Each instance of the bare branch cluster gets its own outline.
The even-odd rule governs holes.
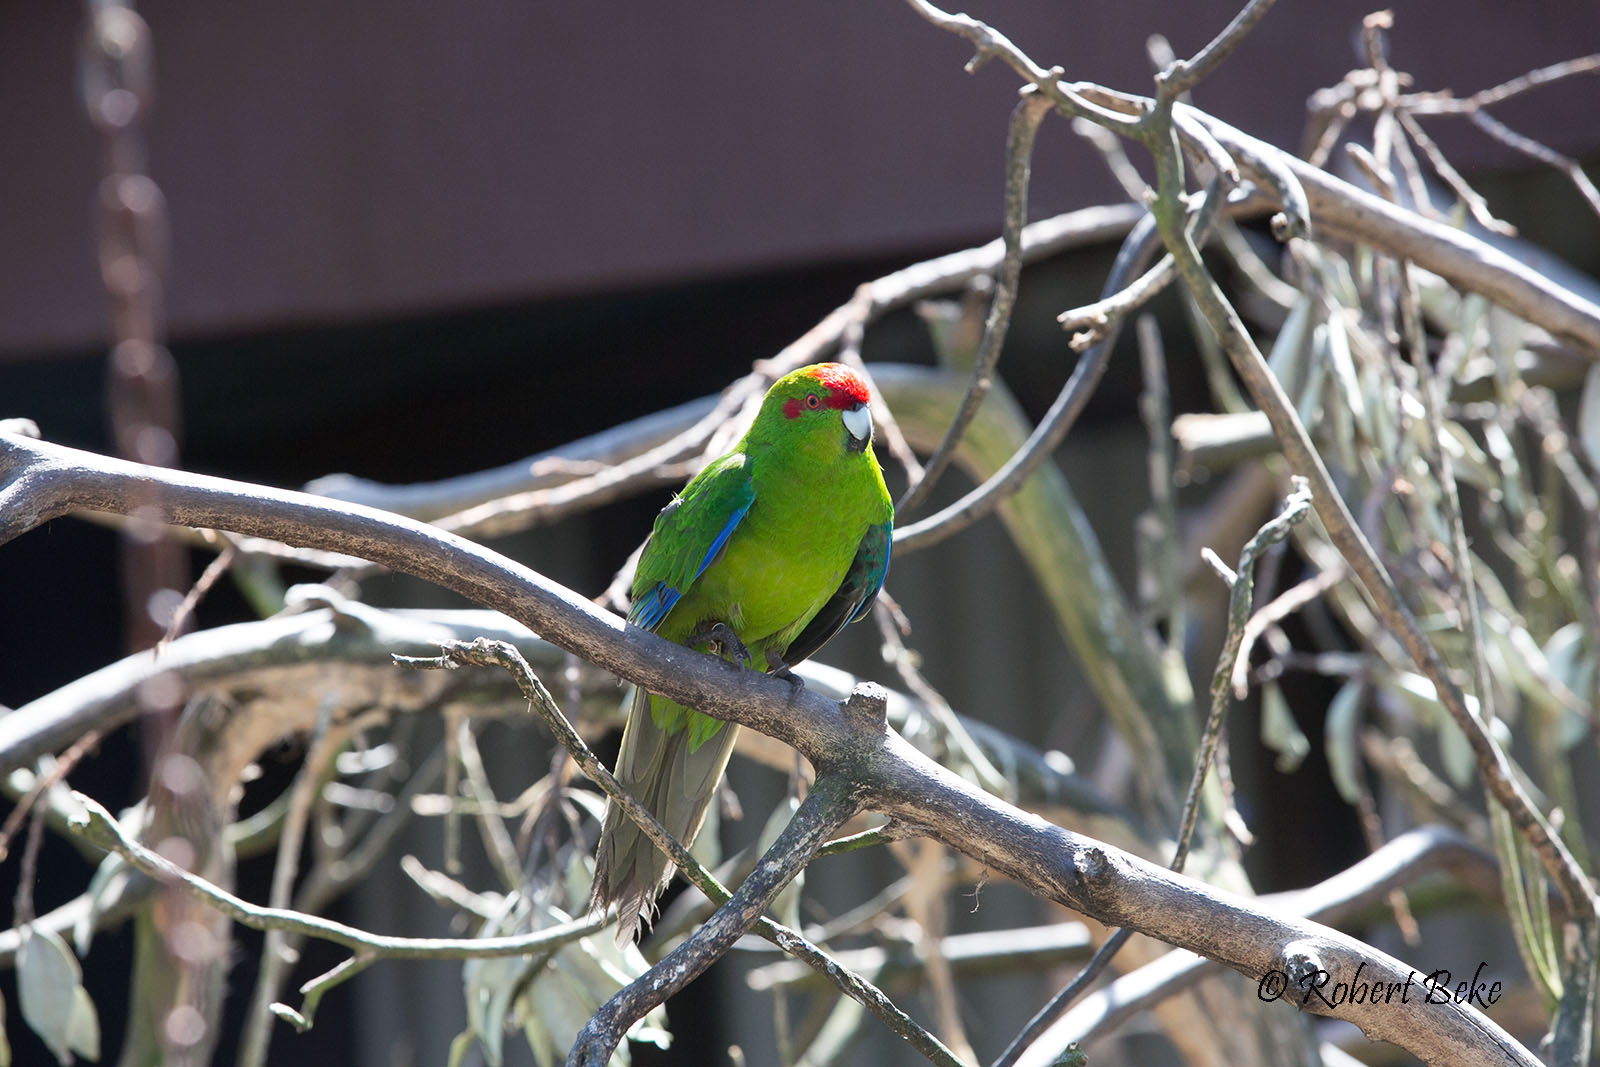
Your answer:
[[[880,278],[725,391],[503,468],[410,487],[323,478],[300,494],[54,445],[21,419],[0,423],[0,545],[64,514],[168,531],[216,553],[156,646],[0,717],[0,770],[18,805],[0,831],[0,858],[22,834],[23,887],[47,827],[106,860],[82,898],[38,917],[25,887],[0,954],[74,1005],[85,998],[64,939],[128,917],[194,937],[183,959],[140,959],[140,1010],[167,1025],[130,1038],[148,1057],[202,1063],[214,1038],[231,922],[267,932],[239,1062],[263,1064],[276,1020],[309,1029],[325,995],[382,958],[461,959],[469,1022],[451,1056],[479,1041],[493,1060],[513,1023],[541,1059],[608,1065],[624,1040],[667,1041],[662,1005],[752,931],[799,964],[763,967],[751,985],[777,992],[778,1044],[794,1062],[823,1062],[869,1017],[944,1067],[976,1061],[957,989],[969,969],[1085,959],[1092,940],[1077,926],[1052,939],[1024,927],[980,947],[949,929],[950,893],[997,876],[1116,930],[1000,1054],[996,1065],[1046,1064],[1147,1010],[1186,1055],[1214,1061],[1235,1041],[1315,1055],[1306,1031],[1266,1002],[1281,997],[1436,1063],[1537,1064],[1520,1037],[1548,1025],[1557,1063],[1588,1062],[1600,962],[1600,909],[1576,777],[1600,706],[1600,308],[1436,209],[1425,166],[1498,241],[1511,234],[1425,131],[1424,120],[1456,115],[1565,174],[1599,212],[1600,196],[1575,162],[1506,128],[1488,109],[1521,92],[1600,69],[1589,56],[1466,96],[1415,91],[1387,54],[1388,12],[1364,22],[1364,66],[1315,99],[1305,160],[1249,137],[1189,101],[1273,6],[1254,0],[1188,59],[1152,44],[1158,68],[1150,96],[1069,79],[978,19],[907,0],[921,18],[973,45],[969,70],[998,59],[1021,80],[1007,138],[1000,238]],[[1051,754],[958,715],[922,672],[906,616],[887,594],[878,609],[885,657],[909,696],[810,665],[801,690],[630,627],[617,614],[632,560],[594,601],[473,540],[546,524],[684,477],[727,448],[771,382],[793,367],[832,356],[870,376],[885,449],[905,476],[896,559],[998,515],[1033,575],[1137,779],[1132,797],[1107,797]],[[616,721],[615,678],[749,728],[739,751],[790,774],[791,798],[751,854],[715,876],[622,788],[586,741]],[[1300,724],[1319,712],[1330,777],[1361,823],[1372,855],[1316,887],[1278,899],[1252,896],[1240,853],[1252,840],[1228,748],[1229,715],[1252,694],[1261,701],[1261,741],[1291,768],[1312,750]],[[1152,509],[1140,524],[1140,603],[1123,591],[1054,455],[1101,381],[1128,316],[1137,318]],[[1405,937],[1418,937],[1419,881],[1444,871],[1451,892],[1498,902],[1547,1017],[1515,1026],[1470,995],[1408,1003],[1421,970],[1332,925],[1368,908]],[[1108,239],[1123,242],[1098,301],[1059,313],[1074,370],[1036,426],[1009,396],[999,370],[1027,264]],[[606,944],[608,916],[583,914],[598,794],[625,811],[698,890],[671,907],[642,946]],[[474,933],[440,940],[377,934],[319,916],[334,898],[377,870],[403,827],[436,817],[446,862],[436,871],[407,856],[399,868]],[[1028,221],[1036,134],[1053,117],[1071,120],[1141,202]],[[65,784],[98,737],[159,707],[182,707],[144,803],[120,816]],[[880,845],[905,874],[848,913],[806,926],[796,904],[808,866]],[[537,721],[554,739],[549,767],[510,800],[490,773],[477,731],[485,719]],[[1173,418],[1164,339],[1146,310],[1156,299],[1182,302],[1216,412]],[[939,368],[860,363],[864,334],[885,313],[915,303],[928,321]],[[420,576],[489,611],[382,612],[361,602],[362,582],[382,569]],[[307,740],[293,785],[258,815],[238,817],[236,785],[286,732]],[[226,574],[250,588],[262,620],[179,637],[196,604]],[[913,953],[935,1017],[925,1028],[874,981],[898,945]],[[292,952],[309,937],[350,952],[284,1003]],[[270,901],[255,905],[232,890],[234,857],[276,849]],[[1291,709],[1281,682],[1296,671],[1337,680],[1326,709]],[[845,997],[814,1025],[793,1025],[786,1000],[813,984]],[[1180,512],[1182,478],[1232,469],[1209,509]],[[977,483],[953,504],[917,517],[952,466]],[[285,562],[330,570],[328,585],[282,591],[274,568]],[[462,832],[477,832],[493,888],[467,884]],[[1229,1042],[1202,1003],[1232,970]],[[86,1047],[85,1015],[61,1013],[52,1048]],[[1366,178],[1363,189],[1324,170],[1338,145]],[[1553,391],[1585,379],[1578,420],[1568,423]],[[443,720],[444,741],[411,759],[424,717]],[[1121,143],[1148,151],[1156,181],[1146,190]],[[1240,291],[1230,298],[1202,248],[1234,267]],[[1580,516],[1580,543],[1562,540],[1561,508]],[[891,947],[839,949],[864,929]],[[1274,243],[1242,227],[1270,213]],[[1128,971],[1094,990],[1116,958]],[[1347,141],[1366,117],[1370,143]]]

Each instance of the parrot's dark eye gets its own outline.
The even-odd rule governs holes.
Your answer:
[[[808,409],[815,410],[821,406],[821,401],[817,394],[809,394],[805,399],[805,405]]]

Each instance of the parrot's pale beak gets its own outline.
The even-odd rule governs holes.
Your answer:
[[[848,435],[846,446],[850,452],[862,452],[868,447],[872,436],[872,419],[868,407],[862,404],[858,404],[850,408],[841,411],[841,416]]]

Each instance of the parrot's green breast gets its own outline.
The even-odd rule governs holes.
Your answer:
[[[847,624],[863,618],[880,592],[891,557],[893,507],[871,447],[870,391],[865,378],[841,363],[822,363],[791,371],[772,385],[745,435],[731,451],[706,465],[658,515],[635,570],[628,621],[679,644],[735,657],[742,645],[754,670],[783,671],[809,658]],[[632,698],[616,762],[616,778],[674,835],[687,844],[699,834],[734,745],[737,728],[639,689]],[[618,905],[620,941],[633,937],[674,867],[615,804],[609,805],[597,850],[593,903]]]
[[[754,500],[718,557],[705,568],[658,628],[661,635],[683,644],[702,622],[728,624],[750,652],[754,670],[768,670],[770,653],[781,654],[839,588],[869,527],[892,519],[892,503],[872,452],[850,453],[838,447],[819,465],[815,451],[771,448],[748,457]],[[652,718],[660,728],[673,732],[686,722],[695,746],[715,735],[722,722],[658,697],[651,697]]]

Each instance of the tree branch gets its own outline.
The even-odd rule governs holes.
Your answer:
[[[72,829],[102,849],[119,854],[134,867],[165,883],[178,885],[241,924],[259,930],[289,931],[342,945],[361,955],[414,959],[467,959],[520,955],[552,948],[603,929],[604,917],[590,917],[527,934],[490,938],[416,938],[377,934],[294,910],[256,906],[173,864],[170,860],[130,838],[110,813],[90,796],[74,793],[85,810],[71,821]]]
[[[1405,832],[1342,872],[1310,887],[1265,898],[1263,903],[1325,923],[1340,923],[1398,889],[1442,868],[1476,892],[1495,893],[1495,858],[1459,832],[1435,825]],[[1184,951],[1173,951],[1090,994],[1044,1033],[1018,1064],[1043,1067],[1072,1042],[1085,1042],[1100,1034],[1109,1033],[1140,1012],[1220,971],[1218,963]],[[1292,990],[1291,1003],[1304,991]]]
[[[578,735],[547,690],[513,645],[480,637],[472,642],[446,642],[437,658],[395,657],[399,665],[414,668],[451,667],[463,664],[498,667],[510,673],[529,704],[583,772],[638,825],[642,832],[671,858],[684,877],[720,909],[727,909],[733,896],[636,798],[629,794]],[[959,1063],[944,1047],[867,980],[847,970],[803,936],[758,912],[744,928],[754,926],[759,934],[808,965],[887,1024],[888,1028],[940,1067],[959,1067]],[[613,1022],[621,1020],[611,1047],[661,1001],[645,1003],[649,996],[639,991],[619,1002]],[[876,695],[852,693],[846,708],[871,698],[886,705],[881,688],[870,687]],[[642,990],[654,988],[653,970],[633,983]],[[842,810],[840,824],[855,813]],[[800,865],[809,860],[810,853],[799,860]],[[599,1062],[609,1062],[609,1051]]]
[[[1021,276],[1023,261],[1023,235],[1027,213],[1027,198],[1033,146],[1040,123],[1050,109],[1050,103],[1031,91],[1015,106],[1008,131],[1004,229],[1002,236],[1005,252],[985,327],[971,371],[971,380],[957,412],[921,474],[896,505],[896,512],[909,512],[924,502],[954,456],[956,447],[991,388],[993,373],[1007,334]]]
[[[579,1033],[567,1061],[569,1067],[604,1067],[632,1024],[692,981],[733,946],[760,918],[773,897],[811,860],[819,847],[859,809],[853,785],[845,776],[821,775],[791,820],[735,894],[673,951],[603,1005]]]
[[[1528,321],[1576,342],[1589,360],[1600,360],[1600,308],[1489,244],[1447,224],[1435,222],[1383,200],[1200,111],[1178,103],[1173,110],[1191,112],[1234,157],[1247,177],[1270,184],[1271,175],[1287,170],[1304,190],[1311,216],[1321,228],[1358,241],[1394,258],[1408,259],[1466,291],[1480,293]]]
[[[813,762],[820,776],[851,781],[860,805],[918,827],[1036,894],[1108,923],[1133,927],[1161,940],[1205,954],[1255,979],[1312,950],[1329,974],[1348,979],[1362,963],[1372,980],[1404,981],[1411,969],[1355,939],[1303,920],[1262,913],[1250,900],[1228,894],[1063,830],[976,789],[923,756],[875,717],[853,713],[825,698],[692,651],[630,626],[558,584],[491,551],[412,520],[292,492],[136,464],[0,433],[0,543],[74,508],[123,511],[137,504],[149,505],[163,521],[227,529],[357,555],[427,579],[504,612],[576,654],[672,700],[785,740]],[[1375,1039],[1393,1041],[1422,1058],[1468,1066],[1537,1062],[1513,1038],[1468,1005],[1445,1005],[1423,1014],[1397,1005],[1363,1006],[1356,1015],[1312,1003],[1316,1012],[1347,1017]]]

